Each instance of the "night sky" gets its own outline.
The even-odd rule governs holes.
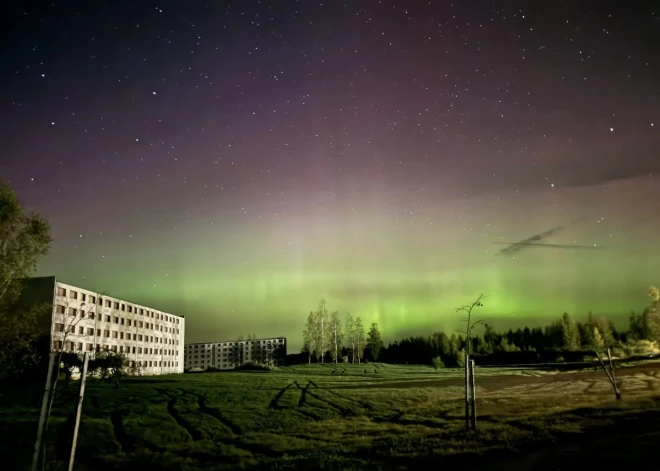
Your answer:
[[[240,335],[288,336],[291,348],[299,348],[306,315],[325,297],[329,309],[361,316],[365,324],[377,321],[386,340],[443,329],[453,332],[462,317],[453,310],[482,293],[490,295],[480,313],[499,329],[539,323],[567,311],[579,318],[591,311],[623,319],[646,304],[648,285],[660,282],[660,6],[657,2],[565,1],[276,1],[140,2],[85,1],[12,2],[3,29],[0,97],[0,173],[13,185],[25,207],[50,218],[54,240],[50,254],[39,266],[39,275],[57,275],[59,279],[187,317],[187,342],[233,339]],[[507,245],[553,229],[540,247]]]

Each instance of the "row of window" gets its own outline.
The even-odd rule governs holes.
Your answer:
[[[260,352],[254,352],[245,354],[237,355],[229,353],[215,355],[195,355],[185,352],[186,359],[191,361],[193,360],[197,361],[198,359],[202,361],[221,361],[245,359],[256,358],[266,358],[271,357],[276,355],[276,352],[268,351],[264,351]]]
[[[219,348],[221,347],[225,349],[225,350],[229,347],[237,348],[244,347],[249,348],[252,343],[271,344],[284,344],[284,339],[268,339],[266,340],[258,340],[242,342],[234,342],[214,344],[192,344],[186,345],[186,349],[192,349],[196,350],[203,349],[209,349],[215,346]]]
[[[174,316],[163,314],[156,312],[147,310],[115,301],[105,300],[99,297],[98,300],[95,296],[77,292],[73,290],[69,290],[67,298],[77,300],[79,299],[83,302],[89,302],[90,304],[94,304],[132,313],[137,313],[149,317],[168,322],[172,322],[176,324],[180,324],[180,319]],[[67,289],[58,286],[57,291],[57,296],[63,297],[67,297]]]
[[[122,317],[106,315],[105,318],[105,322],[110,323],[114,323],[120,325],[132,326],[154,330],[169,333],[179,334],[179,329],[177,328],[169,327],[146,322],[129,319],[126,319]],[[86,314],[88,318],[93,319],[95,318],[95,313],[91,312],[84,313],[86,312],[83,310],[77,310],[74,308],[67,308],[62,305],[56,305],[55,310],[56,314],[65,314],[75,317],[79,315],[83,319]],[[99,320],[103,321],[104,317],[103,315],[99,314]]]
[[[107,351],[111,351],[120,353],[154,355],[177,356],[176,350],[166,349],[145,348],[139,347],[118,345],[103,345],[88,343],[84,344],[80,342],[72,342],[68,341],[63,343],[61,340],[53,340],[53,347],[55,351],[60,351],[64,346],[64,351],[90,351],[94,351],[98,352],[102,350]]]
[[[78,335],[94,336],[101,337],[123,340],[132,340],[136,341],[175,345],[179,345],[179,340],[160,337],[149,336],[135,333],[105,330],[90,328],[88,327],[78,326],[77,331]],[[61,323],[54,323],[54,331],[57,333],[65,333],[65,325]],[[75,325],[73,326],[69,333],[74,334],[76,333]]]

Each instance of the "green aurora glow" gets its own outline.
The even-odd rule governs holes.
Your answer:
[[[583,188],[526,190],[523,202],[515,192],[491,194],[452,201],[444,212],[420,209],[406,220],[372,204],[354,209],[368,217],[356,218],[338,211],[299,215],[283,214],[281,219],[237,227],[235,231],[224,233],[194,226],[162,234],[153,241],[138,238],[100,254],[80,241],[75,250],[66,250],[56,242],[51,256],[41,265],[40,274],[58,273],[59,278],[187,316],[187,341],[206,341],[235,338],[240,335],[288,336],[293,351],[301,346],[300,335],[307,313],[324,297],[330,309],[361,316],[366,323],[378,322],[387,340],[444,329],[451,332],[461,324],[454,308],[470,301],[480,292],[489,296],[479,315],[488,319],[498,328],[532,325],[567,312],[580,317],[591,311],[623,320],[631,310],[645,306],[647,286],[658,281],[657,220],[651,218],[655,181],[637,178]],[[529,247],[514,258],[494,255],[503,247],[492,243],[499,240],[514,242],[583,216],[587,219],[549,238],[545,243],[603,245],[605,250],[569,250]],[[78,252],[92,255],[67,263],[63,256]]]

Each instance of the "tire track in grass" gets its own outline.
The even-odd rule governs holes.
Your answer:
[[[98,396],[95,395],[91,396],[91,406],[97,409],[101,409],[101,407],[99,401]]]
[[[316,422],[317,421],[321,420],[321,417],[311,412],[304,411],[298,410],[292,410],[292,411],[302,415]]]
[[[128,437],[125,431],[123,423],[123,419],[119,411],[113,411],[110,416],[111,423],[113,427],[113,431],[117,441],[120,445],[121,449],[124,453],[130,453],[134,451],[135,447]]]
[[[310,412],[303,411],[280,405],[279,401],[284,394],[293,386],[296,384],[291,383],[280,390],[272,399],[269,404],[269,408],[277,410],[284,410],[296,413],[314,421],[317,421],[321,419],[321,417],[317,415]]]
[[[311,385],[318,389],[318,387],[313,381],[309,381],[304,389],[300,387],[299,383],[295,382],[298,388],[302,390],[301,397],[299,403],[299,407],[305,404],[306,394],[316,399],[321,402],[325,403],[329,407],[340,413],[343,418],[356,415],[351,411],[340,405],[324,398],[317,394],[313,393],[309,390]]]
[[[223,416],[223,415],[218,409],[207,406],[206,402],[207,398],[203,395],[184,390],[181,390],[183,394],[187,394],[196,398],[198,407],[199,407],[200,411],[212,417],[218,421],[231,431],[232,434],[238,436],[243,434],[242,429],[235,423]]]
[[[257,443],[246,443],[243,439],[244,433],[240,427],[222,415],[219,410],[206,406],[206,396],[179,388],[183,395],[189,395],[195,397],[200,411],[214,418],[220,422],[232,432],[233,438],[214,438],[215,442],[235,447],[246,451],[256,456],[261,455],[276,458],[282,457],[283,453],[273,450],[267,446]],[[164,394],[168,395],[166,391],[162,390]],[[200,439],[203,439],[200,432]]]
[[[186,430],[188,434],[193,441],[197,441],[202,440],[203,437],[201,432],[193,427],[188,420],[183,417],[176,409],[175,406],[178,400],[177,396],[169,393],[169,392],[163,389],[156,389],[156,391],[171,399],[167,403],[167,409],[169,413],[179,426]]]
[[[365,401],[360,400],[352,398],[346,397],[334,391],[329,389],[319,388],[317,389],[321,389],[325,392],[335,396],[343,400],[354,403],[366,410],[364,411],[370,412],[375,410],[375,406]]]

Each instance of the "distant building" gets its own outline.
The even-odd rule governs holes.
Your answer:
[[[45,302],[53,306],[40,323],[40,327],[51,339],[50,344],[53,351],[61,350],[79,352],[89,351],[93,354],[102,350],[125,353],[129,360],[142,368],[143,373],[148,375],[161,374],[182,373],[184,368],[184,347],[185,321],[184,317],[165,312],[149,307],[57,281],[55,277],[26,278],[22,297],[31,302],[40,303]]]
[[[185,370],[204,370],[208,369],[229,370],[248,363],[255,363],[271,365],[281,364],[285,358],[287,350],[285,337],[274,338],[241,340],[218,342],[185,344]]]

